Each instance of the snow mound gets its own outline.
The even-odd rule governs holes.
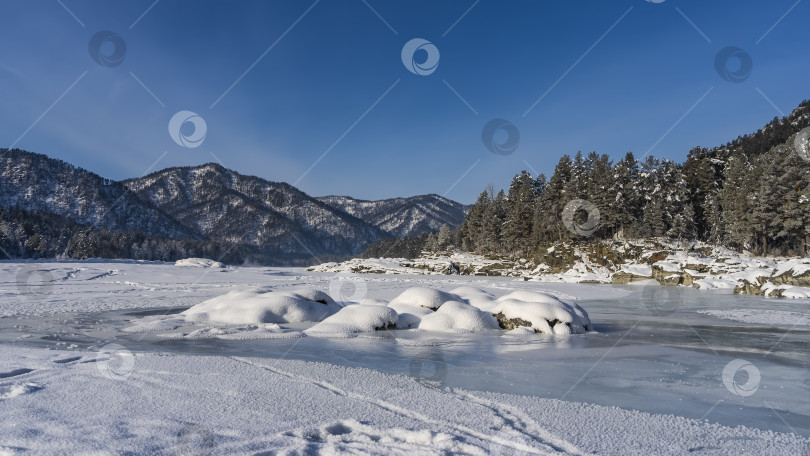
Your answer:
[[[476,332],[495,329],[499,329],[498,322],[492,314],[481,310],[465,302],[453,301],[449,301],[442,304],[437,311],[423,317],[418,327],[419,329],[431,331],[450,332]]]
[[[351,337],[356,333],[396,328],[398,317],[396,310],[386,306],[353,304],[347,306],[318,324],[304,331],[308,335],[326,337]]]
[[[401,329],[415,328],[419,327],[422,318],[433,313],[433,309],[437,309],[446,302],[463,300],[459,296],[430,288],[422,287],[411,287],[406,290],[389,302],[388,306],[396,311],[399,316],[397,327]]]
[[[449,292],[462,298],[471,305],[476,306],[479,304],[489,302],[495,299],[494,295],[484,290],[473,287],[466,286],[455,288]]]
[[[175,261],[175,266],[191,267],[206,268],[225,268],[226,266],[222,263],[214,260],[203,258],[187,258]]]
[[[236,290],[200,303],[181,313],[188,320],[198,322],[206,322],[241,325],[250,324],[279,323],[318,322],[340,310],[340,306],[333,301],[331,297],[322,291],[312,290],[305,290],[294,292],[276,292],[259,288],[260,289]]]
[[[513,329],[519,326],[529,326],[537,332],[562,335],[575,334],[582,334],[589,330],[591,325],[587,312],[577,304],[565,302],[552,295],[532,291],[523,290],[513,292],[503,296],[492,302],[479,304],[478,307],[495,315],[501,327],[508,329]]]
[[[431,288],[423,287],[410,287],[392,300],[388,305],[392,307],[401,304],[410,305],[422,307],[433,310],[437,309],[444,303],[450,301],[461,301],[460,297],[454,294],[445,292]]]

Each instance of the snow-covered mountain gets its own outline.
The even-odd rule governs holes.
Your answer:
[[[243,175],[213,163],[199,166],[168,168],[140,178],[125,180],[124,184],[143,199],[171,214],[179,221],[204,237],[222,242],[243,244],[290,254],[345,256],[360,253],[373,242],[391,235],[362,220],[307,195],[289,184],[269,181],[256,177]]]
[[[360,200],[345,196],[328,196],[317,198],[321,201],[366,221],[381,229],[398,237],[412,236],[438,230],[445,223],[452,228],[462,224],[468,207],[438,195],[430,194],[404,198],[395,198],[377,201]]]
[[[465,206],[435,195],[377,201],[361,201],[346,197],[314,198],[288,184],[240,174],[213,163],[191,167],[168,168],[143,177],[116,182],[57,159],[25,151],[0,149],[0,208],[17,212],[8,212],[0,222],[0,243],[16,252],[34,252],[40,256],[50,256],[55,247],[94,256],[107,252],[117,258],[130,254],[133,237],[140,233],[152,239],[138,241],[143,250],[166,252],[160,255],[149,253],[148,258],[170,257],[180,247],[171,240],[195,240],[194,252],[208,244],[213,252],[228,252],[241,258],[247,251],[252,261],[306,264],[357,255],[377,240],[437,230],[444,223],[454,227],[463,222]],[[113,230],[97,237],[82,229],[84,238],[78,241],[65,226],[74,222],[100,234],[100,229]],[[29,233],[34,225],[42,243]],[[100,241],[109,248],[97,248]],[[49,218],[48,213],[65,219]],[[127,231],[127,236],[113,234]],[[88,249],[76,247],[82,245],[93,247]]]
[[[194,238],[194,233],[169,215],[147,201],[141,199],[120,182],[112,181],[65,162],[42,155],[18,150],[0,149],[0,207],[9,208],[16,206],[27,211],[51,213],[72,219],[83,225],[123,231],[135,231],[154,236],[182,239]]]

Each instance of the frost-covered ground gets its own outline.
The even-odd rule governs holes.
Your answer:
[[[215,268],[129,262],[1,263],[0,271],[0,453],[61,454],[283,454],[339,453],[367,454],[802,454],[810,449],[810,374],[807,363],[810,311],[808,300],[781,301],[646,284],[622,286],[532,282],[500,277],[332,274],[285,268]],[[493,296],[480,302],[495,305],[498,297],[546,293],[586,308],[595,329],[587,334],[561,335],[482,328],[480,332],[446,332],[446,323],[436,325],[442,332],[415,329],[352,333],[352,338],[320,337],[314,323],[229,323],[209,318],[212,298],[262,287],[286,297],[331,295],[338,303],[361,302],[369,307],[362,318],[388,313],[377,310],[414,286],[446,291],[475,287]],[[208,308],[185,311],[208,300]],[[350,315],[339,324],[363,320]]]

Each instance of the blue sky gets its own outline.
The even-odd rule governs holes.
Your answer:
[[[810,3],[793,0],[749,1],[524,1],[466,0],[412,2],[373,0],[161,1],[0,0],[6,39],[0,42],[1,143],[59,158],[113,179],[141,176],[148,170],[217,161],[242,173],[293,183],[311,195],[341,194],[367,199],[435,193],[470,204],[488,183],[503,188],[521,168],[550,174],[560,155],[596,150],[617,159],[629,151],[682,161],[693,146],[715,146],[755,130],[810,97],[810,36],[806,32]],[[491,153],[482,142],[482,128],[495,117],[511,122],[521,132],[518,148],[508,156]],[[412,74],[401,61],[402,46],[415,37],[427,40],[439,50],[439,66],[429,75]],[[205,120],[206,137],[196,148],[181,147],[168,133],[169,120],[179,111],[192,111]],[[88,42],[101,30],[113,31],[127,45],[123,60],[117,67],[97,63],[90,55]],[[725,81],[715,69],[715,56],[726,46],[736,46],[751,57],[752,67],[741,82]],[[732,58],[725,68],[735,73],[740,62]],[[99,53],[108,56],[115,44],[106,42]],[[188,136],[194,129],[187,123],[180,132]],[[420,64],[424,50],[414,56]]]

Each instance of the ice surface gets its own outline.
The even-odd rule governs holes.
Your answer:
[[[587,336],[559,337],[524,329],[469,333],[426,331],[375,331],[349,339],[301,337],[311,323],[220,324],[207,321],[171,321],[187,308],[236,290],[265,286],[280,294],[300,294],[302,289],[327,292],[337,276],[291,268],[177,268],[171,263],[91,262],[0,263],[0,398],[0,451],[27,454],[262,454],[342,453],[379,454],[644,454],[803,454],[810,446],[810,378],[806,366],[808,327],[795,324],[810,317],[810,299],[780,300],[698,291],[690,288],[543,283],[494,277],[366,275],[367,295],[362,302],[387,303],[413,286],[439,289],[478,305],[505,297],[530,299],[516,291],[544,294],[587,307],[595,331]],[[49,290],[32,294],[16,282],[19,269],[37,267],[54,276]],[[739,359],[758,369],[760,381],[752,396],[741,396],[737,387],[747,382],[747,375],[724,372]],[[755,323],[727,320],[700,311],[728,311],[755,310],[775,318]],[[110,343],[123,347],[112,358]]]

